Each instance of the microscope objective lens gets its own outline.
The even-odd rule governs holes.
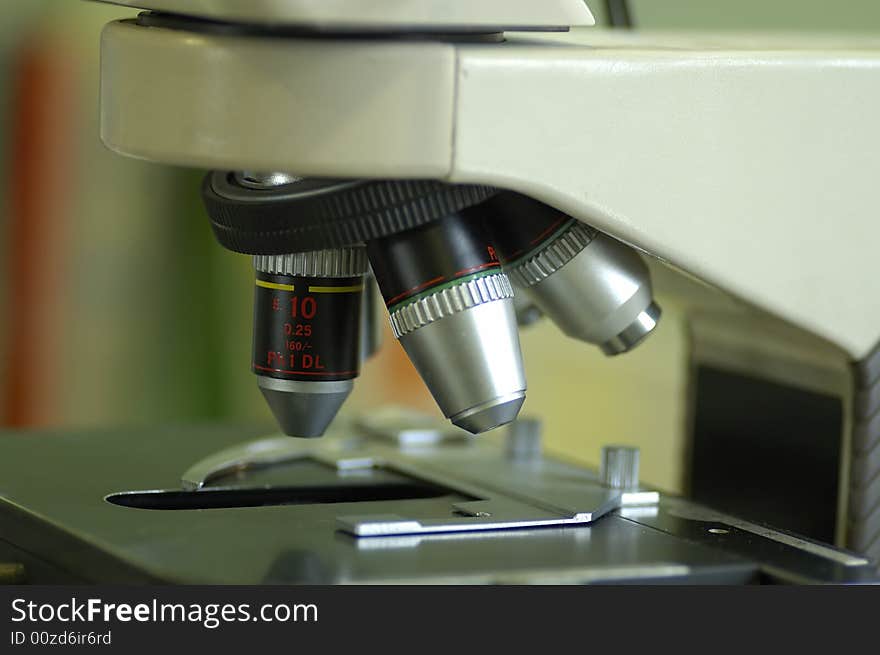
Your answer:
[[[649,269],[635,250],[557,210],[525,196],[509,192],[500,194],[482,206],[487,227],[504,263],[504,267],[518,293],[529,299],[539,311],[549,317],[567,336],[599,346],[606,355],[621,354],[632,349],[654,330],[660,318],[660,307],[654,302]]]
[[[262,392],[284,432],[290,436],[307,437],[321,436],[352,390],[354,378],[358,377],[362,354],[361,334],[366,265],[366,255],[363,247],[350,248],[254,258],[256,273],[254,311],[253,358],[252,366]]]
[[[479,218],[472,210],[464,210],[423,226],[370,242],[368,250],[375,275],[389,310],[393,331],[421,375],[444,414],[457,426],[476,434],[510,422],[515,419],[525,398],[526,384],[520,352],[512,288]]]

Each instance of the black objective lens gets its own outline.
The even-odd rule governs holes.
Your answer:
[[[353,388],[353,380],[358,376],[362,358],[361,347],[366,260],[364,248],[352,248],[285,255],[255,257],[256,277],[254,312],[253,369],[262,392],[284,432],[290,436],[313,437],[322,435]]]

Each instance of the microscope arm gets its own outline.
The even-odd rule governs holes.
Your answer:
[[[231,170],[281,170],[322,177],[426,178],[501,186],[535,197],[834,343],[855,360],[864,358],[880,339],[880,283],[875,273],[880,232],[874,200],[880,159],[880,42],[791,41],[691,36],[623,35],[576,29],[564,35],[508,34],[506,43],[451,43],[323,38],[265,39],[142,27],[127,21],[109,24],[103,36],[102,135],[108,147],[125,154],[174,164]]]

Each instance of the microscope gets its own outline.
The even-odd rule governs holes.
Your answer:
[[[45,437],[39,447],[60,486],[36,491],[18,473],[38,451],[13,434],[0,445],[0,514],[15,530],[4,558],[19,562],[29,581],[420,583],[623,582],[876,582],[880,540],[880,285],[873,274],[880,223],[872,218],[880,149],[880,44],[598,30],[583,0],[366,1],[115,0],[143,13],[107,25],[102,36],[101,133],[105,145],[124,156],[208,170],[200,190],[213,232],[222,247],[252,258],[255,271],[252,373],[283,435],[264,436],[233,426]],[[553,322],[571,343],[618,359],[648,339],[662,318],[651,279],[658,269],[700,288],[717,288],[776,320],[788,363],[773,375],[824,380],[824,359],[799,360],[788,331],[807,334],[835,357],[845,426],[832,468],[840,490],[837,547],[640,485],[637,448],[604,447],[598,473],[543,455],[539,421],[518,417],[527,392],[518,329],[537,316]],[[349,420],[336,418],[378,344],[376,318],[385,318],[446,420],[438,421],[402,410],[380,410]],[[695,360],[766,364],[760,344],[728,337],[736,324],[694,321]],[[65,477],[62,469],[85,454],[106,463],[92,476]],[[706,488],[713,488],[712,445],[696,444],[691,458],[706,462]]]

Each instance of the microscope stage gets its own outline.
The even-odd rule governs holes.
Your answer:
[[[112,431],[0,435],[0,560],[24,564],[28,582],[255,584],[270,583],[639,583],[862,582],[876,579],[876,568],[861,557],[712,512],[682,500],[644,490],[631,498],[601,486],[593,472],[541,456],[513,457],[494,436],[467,439],[453,433],[434,443],[406,440],[404,431],[382,436],[354,425],[321,440],[258,439],[262,432],[230,425]]]

